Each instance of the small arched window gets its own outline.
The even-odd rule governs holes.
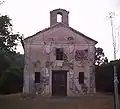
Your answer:
[[[57,22],[62,22],[62,13],[58,13],[57,16]]]

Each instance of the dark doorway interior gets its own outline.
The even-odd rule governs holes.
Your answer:
[[[63,71],[60,70],[56,71],[52,71],[52,96],[67,96],[67,71]]]

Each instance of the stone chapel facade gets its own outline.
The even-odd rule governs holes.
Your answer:
[[[94,93],[96,92],[95,85],[95,76],[94,65],[95,47],[96,41],[86,36],[78,31],[74,29],[69,26],[69,18],[68,16],[69,12],[63,9],[57,9],[50,12],[50,27],[47,28],[37,33],[32,36],[28,37],[24,40],[25,54],[24,77],[24,81],[23,92],[26,93],[30,93],[32,92],[40,94],[44,96],[79,96],[81,95]],[[59,13],[62,17],[62,18],[61,22],[57,22],[57,16]]]

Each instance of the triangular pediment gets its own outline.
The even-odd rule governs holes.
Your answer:
[[[25,43],[30,42],[37,43],[35,42],[48,41],[55,41],[59,43],[61,40],[61,43],[67,43],[67,42],[69,39],[72,40],[70,39],[74,40],[74,43],[91,43],[95,44],[98,42],[96,41],[80,32],[74,29],[69,26],[66,25],[62,23],[58,23],[54,25],[53,25],[50,27],[38,32],[38,33],[35,34],[29,37],[28,36],[25,40],[24,39]]]

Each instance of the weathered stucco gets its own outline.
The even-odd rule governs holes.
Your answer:
[[[24,85],[23,92],[27,93],[31,92],[38,93],[45,96],[51,96],[52,94],[52,71],[55,70],[67,70],[67,96],[79,96],[84,94],[88,94],[95,93],[95,81],[94,62],[95,46],[95,42],[92,40],[86,38],[81,35],[76,33],[68,28],[60,24],[56,24],[56,26],[46,31],[38,33],[32,37],[31,37],[24,41],[25,47],[25,57],[24,78]],[[61,47],[59,48],[63,48],[64,52],[64,60],[60,61],[56,60],[55,49]],[[40,72],[41,74],[41,79],[40,83],[35,84],[34,81],[34,72]],[[79,72],[84,72],[85,77],[84,78],[84,84],[79,84],[78,78]]]

